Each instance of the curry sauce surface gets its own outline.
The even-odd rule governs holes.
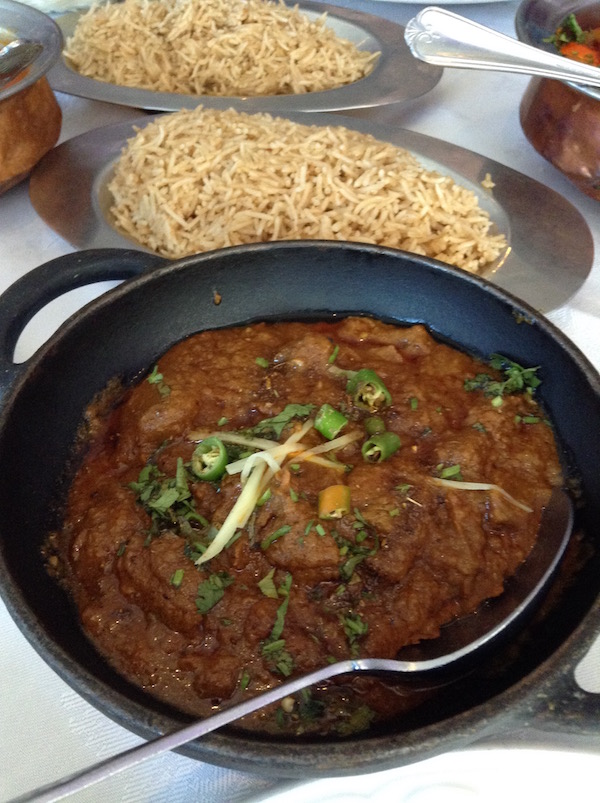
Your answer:
[[[100,651],[126,677],[185,712],[201,716],[332,661],[356,656],[394,657],[402,646],[438,635],[441,624],[476,609],[482,601],[497,594],[531,549],[552,487],[562,482],[554,434],[528,392],[491,397],[481,390],[465,390],[465,382],[485,373],[498,380],[503,376],[462,353],[434,340],[422,326],[396,327],[361,317],[333,323],[279,323],[203,332],[173,347],[107,416],[90,407],[90,446],[72,485],[59,545],[65,581],[76,601],[84,629]],[[320,460],[285,460],[246,524],[220,553],[200,566],[196,562],[224,522],[242,489],[240,474],[225,475],[218,481],[201,481],[188,469],[192,454],[204,435],[247,433],[292,405],[311,405],[309,414],[294,416],[278,435],[263,428],[260,437],[283,441],[327,403],[348,418],[341,434],[357,436],[343,448],[323,453]],[[350,683],[332,683],[245,719],[244,727],[281,732],[337,731],[343,735],[415,703],[375,680],[359,677]],[[185,507],[174,505],[160,517],[140,500],[139,477],[149,464],[157,481],[172,483],[183,465],[190,496]],[[389,392],[392,402],[376,410],[360,408],[347,390],[349,374],[363,368],[374,370]],[[373,418],[401,439],[401,447],[381,462],[367,462],[361,451]],[[349,487],[350,505],[334,518],[319,518],[319,492],[335,484]],[[329,440],[313,427],[301,438],[302,449],[323,444]],[[452,488],[451,481],[494,484],[505,491]],[[244,456],[244,448],[227,444],[230,461]]]

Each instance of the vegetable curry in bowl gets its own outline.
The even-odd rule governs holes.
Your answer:
[[[111,387],[88,409],[84,459],[71,484],[62,531],[53,533],[47,546],[48,565],[74,596],[86,634],[114,667],[131,681],[188,714],[200,717],[327,663],[354,656],[394,657],[402,647],[437,636],[445,623],[476,610],[483,601],[502,593],[504,583],[525,559],[535,542],[543,508],[562,476],[552,428],[535,398],[537,368],[524,368],[497,354],[488,366],[432,337],[424,326],[395,326],[363,316],[334,321],[265,323],[201,332],[172,347],[138,384],[122,393]],[[242,720],[240,727],[278,734],[350,734],[414,707],[419,699],[375,678],[357,677],[314,688]]]

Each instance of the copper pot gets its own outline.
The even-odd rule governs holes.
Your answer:
[[[525,135],[536,150],[559,170],[583,192],[596,200],[600,200],[600,100],[589,96],[566,83],[544,78],[534,78],[530,83],[520,104],[520,121]]]
[[[11,81],[0,89],[0,195],[24,179],[45,153],[55,145],[59,138],[62,121],[61,110],[45,76],[59,56],[62,48],[62,35],[56,23],[40,11],[12,0],[0,0],[0,42],[4,43],[16,38],[24,38],[41,42],[44,48],[38,58]]]
[[[14,95],[0,102],[0,195],[24,179],[35,165],[58,141],[62,120],[61,109],[45,77]]]
[[[521,126],[528,140],[539,153],[559,170],[583,192],[600,201],[600,89],[543,78],[533,78],[528,86],[520,106]],[[600,25],[600,3],[588,3],[584,0],[523,0],[515,16],[515,27],[519,39],[542,50],[557,52],[550,38],[568,15],[574,12],[580,25],[586,30]]]

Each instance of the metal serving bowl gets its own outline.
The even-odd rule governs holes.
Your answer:
[[[507,645],[482,660],[468,675],[440,688],[428,703],[372,732],[339,740],[300,740],[254,736],[235,728],[223,729],[181,748],[185,754],[204,761],[272,776],[299,777],[353,774],[406,764],[492,734],[503,735],[521,727],[577,733],[591,746],[600,747],[600,699],[579,689],[572,673],[600,631],[600,471],[600,377],[580,352],[539,313],[489,282],[436,261],[377,246],[327,242],[290,242],[247,245],[193,256],[174,263],[135,250],[84,251],[61,258],[28,273],[0,296],[0,591],[16,623],[45,661],[86,699],[122,725],[149,739],[187,722],[186,718],[124,681],[102,660],[82,633],[72,601],[46,572],[40,549],[46,533],[58,525],[66,471],[84,408],[112,377],[132,381],[174,343],[199,330],[266,320],[331,319],[347,314],[370,315],[389,322],[426,324],[434,335],[484,359],[497,350],[525,365],[540,365],[541,400],[552,416],[569,474],[577,479],[579,505],[571,548],[541,610]],[[59,295],[78,286],[111,279],[127,280],[78,312],[28,362],[15,364],[12,357],[20,332],[38,309]]]

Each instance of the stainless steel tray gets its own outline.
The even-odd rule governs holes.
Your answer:
[[[158,92],[115,85],[81,75],[71,68],[62,56],[47,76],[54,90],[90,99],[155,111],[174,111],[184,108],[194,108],[199,105],[217,109],[235,108],[242,111],[276,113],[334,111],[372,107],[414,99],[431,90],[440,80],[442,68],[419,61],[412,56],[404,40],[404,28],[390,20],[353,10],[305,0],[300,0],[296,5],[313,20],[327,13],[327,24],[339,35],[372,52],[380,51],[381,55],[372,73],[360,80],[340,88],[300,95],[276,95],[260,97],[244,97],[200,96]],[[54,18],[66,39],[73,34],[76,23],[83,11],[73,11]]]

